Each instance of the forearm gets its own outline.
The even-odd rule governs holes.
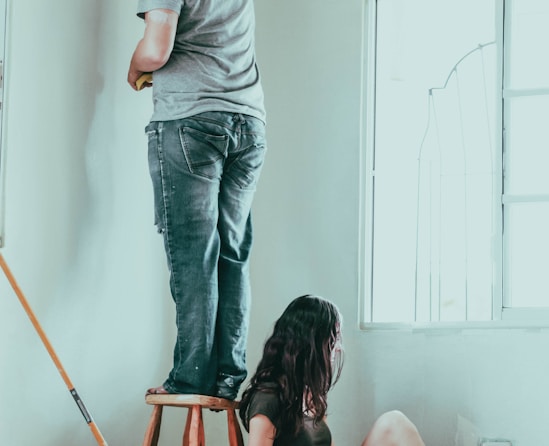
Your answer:
[[[158,9],[149,11],[145,16],[146,26],[144,36],[138,43],[132,56],[128,73],[128,81],[133,88],[137,89],[135,83],[141,74],[156,71],[167,63],[173,49],[175,34],[177,28],[178,14],[169,10]]]
[[[143,37],[138,43],[132,57],[129,68],[142,73],[155,71],[164,66],[169,58],[169,54],[163,53],[156,50],[158,49]]]

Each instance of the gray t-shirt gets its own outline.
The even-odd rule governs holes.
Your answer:
[[[304,416],[304,424],[302,428],[296,436],[286,434],[277,437],[274,442],[274,446],[331,446],[331,433],[327,425],[323,420],[316,425],[311,417]],[[264,415],[274,424],[279,416],[281,409],[277,394],[257,391],[251,399],[248,411],[248,423],[254,416],[259,414]]]
[[[167,64],[153,73],[153,94],[154,110],[151,121],[163,121],[179,119],[205,112],[218,111],[246,114],[265,121],[265,113],[262,88],[255,57],[255,21],[253,0],[138,0],[138,16],[143,18],[145,13],[153,9],[168,9],[179,13],[179,18],[173,51]]]

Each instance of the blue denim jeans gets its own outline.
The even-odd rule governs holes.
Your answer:
[[[170,290],[176,306],[177,337],[174,352],[173,368],[163,386],[171,393],[192,393],[218,396],[234,399],[247,374],[245,361],[250,307],[249,262],[252,242],[251,205],[266,151],[265,126],[261,120],[245,115],[220,112],[210,112],[179,120],[150,123],[146,128],[149,144],[149,166],[154,190],[156,226],[163,236],[170,276]]]

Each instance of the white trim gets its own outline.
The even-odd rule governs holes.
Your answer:
[[[542,309],[542,315],[538,317],[532,317],[536,312],[540,309],[522,309],[522,314],[515,313],[515,317],[508,316],[503,320],[480,321],[432,322],[400,323],[360,323],[360,329],[365,332],[375,332],[396,331],[416,333],[442,333],[459,332],[473,330],[500,329],[518,329],[527,330],[538,329],[549,330],[549,309]]]
[[[536,324],[541,324],[549,326],[549,307],[521,307],[509,308],[507,307],[503,309],[502,317],[503,321],[521,324],[527,323]]]
[[[6,192],[6,178],[7,142],[7,108],[9,92],[6,87],[9,83],[9,71],[10,50],[11,46],[9,42],[11,20],[8,19],[11,12],[11,0],[4,0],[4,46],[0,49],[3,53],[2,60],[2,87],[0,99],[1,103],[0,118],[0,248],[4,247],[5,241],[5,214]]]
[[[509,231],[502,231],[509,219],[509,209],[504,205],[503,200],[504,196],[502,192],[500,200],[501,204],[502,222],[502,227],[500,231],[502,242],[502,299],[499,311],[501,320],[503,317],[502,310],[504,306],[508,304],[510,286],[509,285],[509,274],[506,273],[510,270],[508,255],[509,247],[508,239],[509,237]],[[507,86],[511,83],[510,52],[510,45],[505,45],[505,41],[511,38],[512,23],[511,4],[512,0],[503,0],[504,6],[503,31],[503,47],[504,69],[502,93],[507,90]],[[505,101],[502,100],[503,114],[502,113],[503,122],[502,135],[503,139],[502,148],[502,185],[501,192],[505,190],[505,183],[503,179],[506,177],[506,167],[509,163],[508,133],[503,130],[506,122],[509,122],[510,116],[510,112]]]
[[[503,218],[502,207],[500,202],[503,189],[503,163],[502,154],[505,141],[503,133],[504,124],[504,105],[499,94],[495,98],[495,112],[498,117],[494,130],[495,152],[493,162],[493,171],[501,174],[493,175],[492,217],[494,224],[492,242],[492,320],[498,320],[502,319],[503,295],[503,273],[504,269],[503,244]],[[504,74],[506,65],[508,61],[504,54],[505,20],[505,0],[496,3],[496,24],[497,80],[500,90],[504,90]]]
[[[360,229],[359,240],[360,244],[359,253],[359,323],[372,320],[372,278],[373,235],[374,171],[375,111],[376,35],[377,31],[376,24],[376,0],[365,0],[363,8],[363,42],[362,89],[360,151],[359,193],[360,205],[359,213]]]
[[[503,89],[503,97],[504,99],[520,97],[535,96],[540,96],[549,95],[549,88],[532,88],[528,89]]]
[[[530,203],[549,202],[549,194],[504,194],[501,201],[504,205],[508,204],[517,203]]]

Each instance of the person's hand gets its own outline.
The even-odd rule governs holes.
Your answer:
[[[128,83],[135,91],[139,91],[143,89],[143,88],[147,88],[152,86],[152,73],[145,73],[141,71],[133,69],[130,65],[127,79]]]
[[[153,84],[153,78],[152,73],[143,73],[137,80],[136,82],[137,90],[141,90],[144,88],[148,88],[152,86]]]

